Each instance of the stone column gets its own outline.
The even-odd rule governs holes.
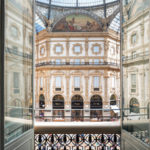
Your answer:
[[[108,54],[109,47],[109,43],[106,38],[104,41],[104,62],[107,62]]]
[[[69,100],[70,102],[69,97],[69,87],[70,81],[69,83],[70,76],[68,75],[66,75],[66,103],[65,104],[69,105]]]
[[[107,75],[105,75],[104,78],[104,87],[105,85],[104,90],[104,98],[103,103],[107,104],[108,102],[109,104],[108,91],[109,93],[108,84],[108,80],[109,76]]]
[[[139,70],[142,72],[139,73],[140,79],[139,80],[139,84],[137,85],[138,87],[138,91],[137,91],[139,95],[139,100],[138,98],[139,103],[139,107],[147,107],[146,97],[145,92],[145,74],[144,69]],[[140,112],[142,114],[146,114],[147,112],[147,110],[145,109],[141,109]],[[140,117],[144,118],[147,116],[142,116]]]
[[[67,37],[66,46],[66,62],[67,62],[71,61],[69,59],[69,50],[70,44],[69,43],[69,39]]]
[[[105,72],[104,79],[104,94],[103,105],[103,109],[107,109],[109,108],[105,106],[108,105],[109,107],[109,103],[108,92],[109,92],[108,85],[108,80],[109,76],[108,76],[107,72]],[[110,116],[110,112],[104,111],[103,112],[103,116]]]
[[[47,57],[46,59],[49,60],[50,54],[50,43],[49,39],[47,39],[46,44]]]
[[[88,51],[88,47],[89,49],[88,44],[88,38],[86,38],[85,43],[85,56],[86,56],[85,60],[87,63]]]
[[[70,82],[69,83],[70,79],[70,76],[68,75],[66,75],[66,98],[65,105],[65,109],[71,109],[71,100],[69,98],[69,93],[70,89],[69,91],[70,84],[69,86]],[[71,116],[71,111],[65,111],[65,116]],[[70,121],[72,119],[70,118],[66,118],[66,120]]]
[[[86,109],[90,110],[90,103],[89,100],[90,102],[89,97],[89,90],[90,92],[89,87],[89,83],[88,85],[89,81],[89,77],[87,72],[87,75],[85,77],[85,98],[84,109],[86,110]],[[90,118],[90,111],[88,111],[84,111],[84,116],[89,116]],[[88,105],[88,107],[85,106]],[[87,119],[88,121],[88,118]]]

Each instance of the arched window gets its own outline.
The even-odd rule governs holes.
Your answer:
[[[55,95],[53,98],[53,109],[64,109],[64,99],[62,95]]]
[[[83,110],[84,104],[83,103],[83,99],[80,95],[76,95],[74,96],[73,96],[71,101],[72,115],[72,121],[83,121]]]
[[[64,117],[64,99],[62,95],[55,95],[53,98],[53,118],[56,119],[63,119]]]
[[[91,107],[90,113],[91,119],[95,119],[100,120],[98,119],[102,118],[102,106],[103,108],[102,100],[101,96],[97,95],[93,95],[91,98],[90,103],[90,109]]]
[[[39,108],[41,109],[45,108],[45,98],[43,94],[42,93],[39,97]]]
[[[130,114],[131,112],[135,113],[139,113],[139,103],[137,99],[136,98],[132,98],[130,101]]]
[[[111,95],[110,100],[110,105],[116,105],[116,96],[115,95]]]

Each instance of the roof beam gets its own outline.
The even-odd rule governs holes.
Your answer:
[[[103,0],[104,8],[104,15],[105,19],[107,15],[107,11],[106,2],[107,1]]]
[[[48,21],[50,19],[51,15],[51,0],[49,0],[49,4],[48,13]]]
[[[36,5],[39,6],[46,8],[50,7],[49,4],[37,1],[36,0]],[[104,6],[104,4],[100,4],[102,5],[87,6],[81,6],[80,8],[84,8],[82,9],[87,8],[91,9],[91,7],[94,8],[98,8],[96,7],[103,8]],[[106,7],[110,7],[118,4],[119,2],[120,4],[120,0],[118,0],[113,2],[107,3],[106,2]],[[67,6],[63,6],[51,5],[52,8],[62,8],[62,9],[66,8],[70,8],[71,9],[76,7],[73,6],[69,6],[71,7]],[[79,7],[79,5],[77,6]]]

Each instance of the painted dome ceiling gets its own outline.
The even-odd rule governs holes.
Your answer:
[[[108,30],[106,29],[111,29],[117,32],[120,32],[120,0],[36,0],[36,21],[35,25],[37,33],[45,29],[46,29],[52,32],[100,32]]]

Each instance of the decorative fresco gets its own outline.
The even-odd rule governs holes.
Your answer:
[[[102,31],[102,29],[101,29],[99,24],[93,19],[85,15],[81,15],[83,14],[79,15],[70,15],[64,18],[57,23],[53,29],[54,32],[93,32]]]

